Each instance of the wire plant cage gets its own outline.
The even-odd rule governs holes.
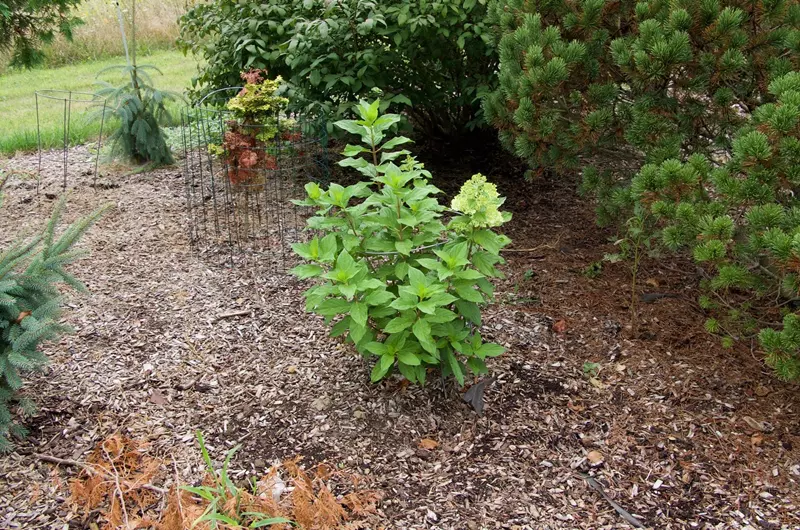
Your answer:
[[[187,225],[190,241],[195,250],[209,257],[217,257],[233,266],[238,263],[253,260],[275,272],[286,272],[295,262],[291,248],[292,243],[307,241],[311,234],[305,230],[305,221],[312,213],[311,208],[294,205],[292,200],[305,198],[304,185],[309,182],[326,183],[329,177],[327,146],[327,131],[324,121],[281,112],[260,120],[258,124],[241,123],[225,107],[225,103],[239,91],[240,86],[213,91],[196,105],[181,110],[181,124],[184,154],[183,167],[187,209]]]
[[[76,177],[74,173],[79,171],[83,175],[90,174],[93,178],[92,186],[96,186],[100,153],[102,145],[106,103],[104,99],[93,93],[76,91],[49,89],[34,91],[37,128],[38,175],[37,182],[37,194],[41,182],[44,152],[48,145],[60,145],[61,155],[56,166],[50,162],[49,167],[61,173],[62,190],[66,190],[70,177]],[[75,164],[70,160],[70,156],[82,156],[71,152],[71,147],[76,139],[73,136],[76,131],[95,119],[96,109],[102,107],[98,138],[93,147],[88,148],[94,160],[90,163]],[[62,124],[60,131],[43,130],[43,118],[52,114],[60,115]],[[45,137],[49,134],[55,134],[55,137]]]

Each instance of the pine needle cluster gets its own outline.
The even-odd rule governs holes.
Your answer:
[[[86,288],[64,268],[80,257],[82,252],[72,247],[107,208],[102,208],[73,223],[58,237],[56,233],[64,206],[63,198],[55,208],[50,219],[42,233],[28,240],[14,242],[6,248],[0,249],[0,451],[10,448],[10,437],[24,435],[25,429],[13,422],[16,408],[25,416],[35,410],[31,400],[17,393],[23,385],[24,372],[41,369],[47,362],[47,357],[38,349],[41,343],[54,339],[68,329],[59,322],[61,301],[60,294],[63,285],[82,291]],[[8,176],[0,175],[0,192]]]
[[[487,10],[498,37],[500,87],[483,101],[487,120],[499,129],[502,142],[510,150],[530,163],[534,170],[578,170],[589,157],[636,166],[730,146],[730,138],[766,94],[768,81],[800,67],[800,4],[791,0],[618,0],[582,0],[574,3],[561,0],[494,0]]]
[[[758,336],[767,361],[782,379],[800,379],[800,263],[800,27],[800,3],[793,0],[583,0],[568,2],[561,0],[495,0],[488,9],[498,37],[500,88],[483,101],[487,119],[498,128],[501,141],[508,149],[529,162],[534,172],[583,173],[583,190],[596,196],[600,224],[623,221],[623,239],[659,242],[668,250],[689,252],[706,275],[700,305],[711,313],[705,329],[722,335],[725,344]]]
[[[651,230],[658,234],[664,246],[672,250],[689,249],[697,263],[709,273],[708,288],[727,302],[727,315],[742,319],[744,310],[759,310],[761,317],[784,315],[782,332],[765,327],[759,335],[768,362],[783,379],[800,379],[800,318],[789,310],[800,296],[800,199],[796,195],[800,190],[800,73],[793,72],[775,79],[768,87],[774,100],[755,109],[751,120],[733,136],[730,159],[725,164],[716,164],[713,159],[697,154],[682,162],[676,159],[646,165],[633,178],[630,187],[622,191],[636,210],[653,214]],[[705,325],[710,332],[727,334],[729,339],[742,334],[733,332],[715,317]],[[746,294],[746,300],[737,307],[730,305],[732,298],[741,301]],[[708,309],[715,309],[715,302],[707,300],[702,304]]]

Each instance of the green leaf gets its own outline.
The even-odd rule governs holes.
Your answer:
[[[321,239],[319,243],[319,260],[325,262],[333,262],[337,248],[337,241],[335,233],[330,233]]]
[[[351,320],[349,316],[342,319],[333,326],[329,334],[330,337],[337,337],[342,335],[349,331]]]
[[[181,489],[187,491],[204,499],[210,501],[214,500],[214,493],[211,491],[209,491],[209,488],[203,487],[181,486]]]
[[[339,282],[345,282],[351,279],[359,272],[360,268],[347,250],[343,250],[338,256],[334,269],[324,275],[325,277]]]
[[[428,284],[425,274],[420,271],[420,270],[413,267],[409,267],[408,271],[409,281],[411,286],[413,290],[418,292],[425,289]]]
[[[354,342],[352,343],[358,344],[361,340],[367,333],[367,328],[364,326],[352,321],[352,316],[351,319],[351,324],[349,330],[349,338]]]
[[[324,270],[321,266],[312,264],[301,264],[291,269],[290,273],[296,276],[301,279],[306,279],[318,276],[324,272]]]
[[[409,267],[408,263],[404,261],[396,263],[395,269],[395,273],[398,278],[402,280],[406,277]]]
[[[413,311],[407,311],[396,317],[388,322],[383,331],[386,333],[397,333],[406,329],[412,325],[416,319],[416,316]]]
[[[472,235],[472,239],[479,245],[487,251],[493,254],[498,254],[503,245],[503,240],[500,236],[489,230],[477,230]]]
[[[409,256],[413,247],[413,242],[407,238],[406,240],[396,241],[395,244],[395,248],[400,254],[405,256]]]
[[[362,326],[366,326],[367,322],[368,312],[368,307],[366,303],[360,302],[356,302],[351,305],[350,315],[355,323]]]
[[[418,264],[427,269],[434,271],[438,270],[441,266],[439,261],[434,259],[428,258],[420,258],[416,260]]]
[[[451,371],[461,387],[465,386],[464,385],[464,375],[460,365],[458,361],[452,352],[448,348],[442,351],[443,359],[447,364]]]
[[[216,521],[223,522],[229,525],[235,526],[239,526],[238,521],[228,516],[215,512],[210,512],[212,513],[207,513],[196,520],[195,522],[212,521]]]
[[[416,297],[410,297],[406,295],[401,295],[401,297],[394,300],[390,305],[390,307],[402,311],[415,308],[418,303]]]
[[[331,298],[325,300],[316,307],[314,311],[323,316],[333,316],[340,314],[348,313],[350,309],[351,303],[339,298]]]
[[[419,384],[424,386],[426,380],[427,370],[426,366],[425,365],[421,365],[416,367],[416,379]]]
[[[378,356],[382,356],[388,353],[388,349],[386,345],[382,343],[373,341],[366,344],[365,347],[366,350]]]
[[[477,357],[470,357],[467,361],[467,365],[474,374],[479,376],[488,373],[488,369],[484,361]]]
[[[475,303],[464,300],[459,300],[455,302],[458,313],[477,326],[481,326],[481,315],[479,306]]]
[[[421,364],[420,359],[414,354],[409,351],[405,350],[397,351],[397,359],[401,362],[407,365],[412,366],[416,366]]]
[[[412,140],[406,137],[401,136],[395,137],[391,139],[384,143],[381,147],[382,150],[387,150],[392,149],[397,146],[412,142]]]
[[[380,289],[372,292],[367,295],[364,299],[366,303],[372,306],[381,306],[386,304],[395,298],[394,294],[384,289]]]
[[[453,286],[457,294],[463,299],[469,302],[478,303],[483,303],[484,300],[480,292],[473,288],[473,286],[468,284],[458,284]]]
[[[394,364],[395,358],[393,354],[386,353],[388,354],[383,354],[375,365],[371,374],[371,381],[374,383],[382,379],[389,371]]]
[[[506,351],[504,347],[494,343],[484,343],[478,350],[476,353],[482,358],[489,357],[496,357],[502,354]]]
[[[426,320],[432,323],[446,323],[456,319],[458,314],[448,309],[441,307],[437,307],[433,315],[426,317]]]
[[[367,149],[359,145],[355,145],[347,144],[342,152],[343,155],[347,157],[352,157],[362,153],[369,151]]]
[[[420,311],[426,314],[431,315],[435,313],[436,308],[436,304],[430,300],[426,300],[416,304],[416,308]]]
[[[412,331],[424,349],[432,353],[436,352],[436,346],[431,335],[431,328],[429,323],[423,319],[419,319],[412,325]]]
[[[362,125],[358,125],[355,120],[341,120],[334,123],[335,126],[346,131],[363,137],[367,137],[369,133],[367,128]]]
[[[420,365],[411,366],[402,362],[398,362],[398,369],[403,376],[412,383],[417,381],[417,367]]]
[[[479,251],[472,254],[472,264],[483,274],[490,277],[498,277],[499,275],[494,265],[502,259],[498,256],[485,251]]]
[[[455,277],[459,279],[468,280],[476,280],[485,278],[485,275],[473,269],[464,269],[466,270],[459,271],[455,273]]]

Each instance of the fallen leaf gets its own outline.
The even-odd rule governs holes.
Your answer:
[[[562,319],[553,324],[552,328],[554,332],[559,333],[564,333],[566,330],[567,325],[566,324],[566,320]]]
[[[587,408],[584,406],[579,404],[575,404],[571,401],[567,402],[567,407],[574,412],[581,412],[585,410]]]
[[[601,464],[604,460],[603,454],[598,451],[594,450],[587,453],[587,459],[593,467]]]
[[[330,397],[326,395],[323,395],[314,400],[311,405],[316,411],[321,412],[331,407],[332,401]]]
[[[426,438],[420,440],[418,446],[422,449],[428,450],[432,450],[438,447],[439,443],[434,440]]]
[[[151,402],[157,405],[166,405],[168,401],[166,397],[158,390],[153,390],[149,398],[150,402]]]
[[[757,420],[749,416],[743,416],[742,419],[749,427],[757,431],[765,432],[769,432],[772,428],[769,423]]]
[[[588,380],[595,388],[602,389],[606,387],[606,385],[596,378],[591,376]]]
[[[754,447],[758,447],[763,443],[764,439],[763,435],[760,433],[754,433],[751,437],[751,445]]]
[[[484,401],[484,390],[493,383],[494,379],[493,377],[489,377],[478,382],[472,385],[462,397],[465,402],[470,403],[470,404],[480,417],[483,412],[485,404]]]

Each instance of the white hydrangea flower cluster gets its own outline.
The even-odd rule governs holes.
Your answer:
[[[495,184],[487,182],[485,175],[479,174],[474,175],[462,186],[458,195],[452,200],[451,208],[471,218],[469,223],[472,227],[479,228],[497,227],[503,224],[505,220],[499,208],[505,200],[500,197]]]

